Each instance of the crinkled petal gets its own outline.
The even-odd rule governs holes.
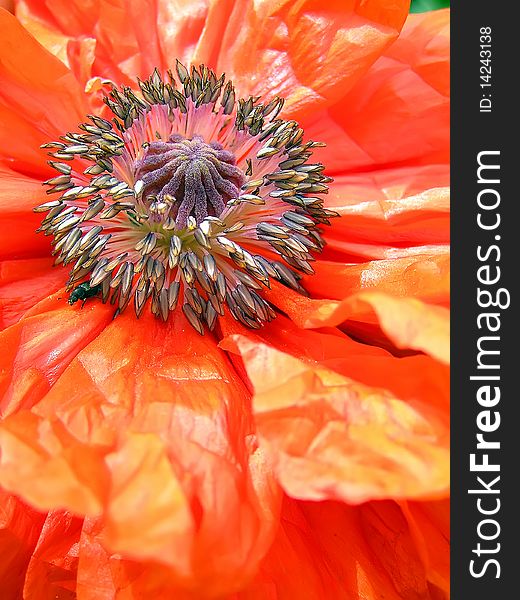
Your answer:
[[[75,598],[77,569],[79,550],[79,539],[83,523],[83,519],[76,517],[65,511],[57,510],[47,514],[39,539],[25,574],[25,583],[23,591],[23,598],[56,598],[67,600]]]
[[[46,396],[29,411],[18,411],[2,423],[2,458],[0,482],[42,508],[61,506],[75,512],[100,517],[105,545],[114,552],[168,566],[172,580],[220,592],[233,589],[250,576],[270,544],[274,532],[279,494],[261,449],[256,448],[249,409],[249,394],[213,341],[199,336],[179,315],[165,325],[147,313],[138,322],[133,315],[122,315],[77,355]]]
[[[129,1],[125,0],[91,0],[87,2],[79,0],[66,1],[62,0],[21,0],[17,5],[17,16],[28,30],[44,45],[56,54],[65,64],[71,68],[80,82],[85,86],[93,78],[112,79],[119,83],[132,84],[136,77],[147,78],[156,67],[163,71],[174,66],[176,58],[188,60],[202,29],[208,2],[203,1],[196,5],[192,2],[171,2],[164,0]]]
[[[371,324],[378,324],[386,335],[397,348],[414,350],[424,352],[445,363],[449,363],[449,310],[442,306],[431,305],[414,298],[401,298],[378,292],[362,292],[348,297],[341,301],[310,299],[274,284],[266,296],[298,325],[305,328],[316,328],[328,326],[335,326],[345,323],[345,327],[350,328],[357,322]]]
[[[407,164],[422,164],[449,163],[449,10],[428,12],[418,15],[410,15],[397,41],[391,45],[350,92],[316,118],[305,120],[306,133],[313,139],[319,139],[327,143],[328,148],[316,153],[332,173],[360,169],[377,168]]]
[[[9,494],[0,488],[0,587],[3,597],[9,600],[21,598],[25,573],[33,552],[38,540],[45,516],[26,505],[16,497]]]
[[[383,387],[373,387],[357,382],[354,375],[349,377],[245,335],[233,334],[220,343],[226,350],[239,354],[253,388],[253,410],[260,440],[269,451],[279,482],[290,496],[302,499],[321,500],[331,498],[357,503],[376,498],[401,497],[434,497],[444,494],[449,487],[448,432],[443,406],[437,413],[415,396],[415,401],[409,401],[410,390],[403,390],[405,399]],[[391,377],[391,363],[385,372]]]
[[[322,258],[355,262],[368,258],[396,258],[407,255],[424,253],[430,247],[448,244],[450,239],[450,199],[449,188],[443,187],[423,189],[418,193],[411,193],[401,187],[396,189],[391,186],[397,176],[396,171],[373,175],[373,181],[370,186],[367,176],[347,176],[339,178],[331,185],[331,192],[326,201],[327,208],[335,211],[339,216],[333,219],[332,227],[325,232],[326,247]],[[402,172],[402,181],[407,181],[413,185],[413,180],[408,179],[410,172]],[[423,184],[428,182],[423,179]]]
[[[449,598],[450,588],[450,547],[449,543],[450,531],[450,504],[449,499],[425,502],[406,502],[401,504],[402,511],[406,518],[420,554],[423,558],[426,568],[429,581],[440,590],[444,597]]]
[[[63,63],[44,48],[33,38],[14,16],[4,11],[0,11],[0,29],[2,33],[2,44],[0,66],[0,78],[2,82],[0,89],[0,161],[6,162],[15,170],[44,177],[51,170],[46,164],[46,156],[44,151],[39,149],[40,144],[56,139],[65,132],[74,128],[88,111],[84,95],[75,78]]]
[[[265,2],[218,0],[178,1],[154,0],[135,2],[92,0],[88,2],[56,0],[23,0],[17,13],[33,34],[63,55],[64,35],[69,44],[83,38],[96,38],[96,47],[92,75],[104,77],[147,76],[155,66],[166,70],[176,58],[193,63],[203,63],[226,73],[234,80],[241,96],[252,94],[283,95],[287,100],[287,110],[292,114],[314,108],[316,104],[329,105],[347,92],[386,48],[396,39],[408,12],[408,2],[404,0],[355,2],[336,1],[325,5],[307,0],[297,4],[287,1],[269,0]]]
[[[418,597],[430,600],[446,600],[449,596],[448,566],[449,506],[447,500],[432,502],[372,502],[356,507],[337,502],[301,502],[285,497],[278,532],[254,579],[237,593],[224,596],[228,600],[263,600],[267,598],[300,598],[326,599],[331,597],[349,600],[379,600],[383,592],[387,600]],[[137,600],[144,597],[173,597],[179,600],[212,597],[211,591],[192,594],[180,588],[167,567],[142,561],[134,562],[107,551],[103,545],[103,530],[99,520],[77,518],[64,511],[54,511],[45,516],[25,506],[13,497],[3,495],[4,512],[0,525],[0,543],[6,542],[2,557],[13,556],[23,547],[16,563],[4,560],[5,571],[0,575],[4,593],[11,593],[13,598],[21,597],[22,586],[26,598],[61,597],[82,600]]]
[[[332,598],[348,600],[380,600],[383,593],[386,600],[397,600],[419,598],[426,600],[447,600],[448,594],[436,593],[435,577],[425,560],[426,553],[436,553],[439,549],[436,543],[426,539],[418,543],[415,533],[415,527],[408,519],[405,509],[392,502],[373,502],[356,507],[330,501],[317,503],[296,501],[286,497],[283,503],[280,526],[273,544],[252,581],[238,593],[225,596],[226,600],[252,600],[306,598],[317,600]],[[81,535],[78,570],[78,600],[111,600],[117,598],[136,599],[154,597],[184,600],[208,598],[204,592],[193,595],[185,592],[173,583],[164,569],[149,564],[132,562],[107,553],[101,544],[101,532],[98,525],[90,519],[86,519]],[[428,510],[434,503],[412,503],[420,510]],[[441,534],[437,524],[432,525],[431,533],[435,540]]]
[[[246,335],[254,342],[258,341],[296,357],[322,366],[370,387],[386,389],[398,397],[414,405],[420,405],[420,411],[441,422],[447,428],[449,420],[449,367],[428,356],[418,354],[398,358],[382,348],[358,342],[336,328],[324,328],[320,330],[301,329],[289,319],[279,314],[276,321],[253,334],[234,320],[226,319],[222,320],[222,332],[225,337],[235,334]],[[236,363],[237,354],[230,354],[236,368],[241,365]],[[226,339],[220,345],[226,349]],[[248,381],[247,374],[244,369],[244,380]]]
[[[286,99],[286,114],[302,116],[306,111],[315,110],[318,105],[328,105],[346,93],[397,36],[408,13],[408,1],[379,1],[355,2],[340,0],[324,3],[307,0],[298,3],[270,0],[262,3],[246,2],[234,3],[219,49],[217,65],[219,70],[227,72],[234,81],[240,93],[279,95]],[[205,54],[197,53],[194,60],[205,59]],[[207,27],[211,29],[212,25],[208,20]]]
[[[0,165],[0,225],[2,232],[0,239],[0,259],[23,258],[42,256],[49,256],[51,247],[49,238],[42,235],[36,235],[36,229],[41,225],[42,215],[32,212],[32,208],[49,200],[44,192],[41,181],[18,173]]]
[[[23,408],[29,408],[43,397],[60,376],[77,353],[101,332],[112,316],[112,308],[96,302],[89,303],[82,310],[79,306],[73,309],[66,303],[64,289],[43,300],[29,310],[20,321],[0,333],[0,344],[3,350],[0,356],[0,414],[5,415]]]
[[[212,337],[200,338],[178,314],[166,325],[147,314],[139,321],[127,313],[110,324],[112,309],[94,301],[65,310],[63,291],[49,297],[60,271],[44,272],[49,238],[32,234],[40,219],[29,211],[42,201],[40,184],[24,174],[42,177],[48,169],[38,145],[75,127],[88,111],[82,99],[72,109],[67,94],[83,98],[69,71],[48,53],[30,73],[35,98],[26,92],[22,61],[36,65],[40,47],[11,19],[7,46],[29,39],[33,52],[0,64],[9,85],[0,93],[0,134],[13,157],[0,194],[0,220],[7,233],[0,250],[10,261],[1,266],[0,305],[7,328],[0,336],[6,368],[0,368],[1,408],[6,417],[0,427],[0,484],[40,509],[52,509],[40,534],[43,515],[33,531],[16,503],[6,519],[8,566],[26,570],[25,597],[76,597],[80,600],[225,597],[231,600],[310,597],[317,598],[436,600],[448,597],[445,501],[419,501],[446,497],[449,482],[448,447],[448,244],[449,240],[446,13],[409,19],[402,40],[393,44],[409,7],[405,0],[316,2],[203,0],[70,0],[21,0],[17,13],[33,35],[71,69],[82,87],[99,92],[102,76],[127,84],[134,75],[147,76],[155,66],[164,71],[177,57],[186,62],[203,62],[234,77],[237,91],[287,96],[286,114],[311,123],[310,138],[327,140],[332,147],[316,154],[337,177],[325,204],[340,215],[325,235],[327,245],[313,277],[303,279],[313,301],[275,284],[266,296],[294,321],[281,316],[257,333],[224,319],[219,326],[226,338],[218,350]],[[47,106],[56,88],[61,93],[57,119]],[[281,526],[277,531],[281,486],[292,497],[284,500]],[[359,332],[359,338],[391,349],[353,342],[343,331]],[[21,578],[13,576],[7,589],[20,590]]]
[[[399,597],[404,599],[421,598],[440,600],[447,600],[448,596],[441,593],[428,579],[428,572],[413,532],[405,516],[396,503],[387,501],[380,503],[368,503],[360,508],[360,516],[365,538],[369,544],[372,551],[377,557],[379,563],[383,569],[390,577]]]
[[[401,297],[415,297],[432,304],[449,305],[450,291],[450,259],[448,247],[441,246],[434,248],[428,248],[429,252],[420,253],[416,255],[383,260],[373,260],[367,263],[349,264],[319,260],[314,265],[315,274],[304,278],[303,287],[315,297],[341,299],[365,290],[382,292]]]
[[[40,301],[53,293],[61,287],[66,276],[61,268],[52,268],[53,259],[49,258],[36,258],[5,261],[0,262],[0,331],[18,321],[22,315]]]
[[[262,564],[258,575],[246,590],[236,596],[236,600],[262,600],[266,598],[286,599],[295,598],[358,600],[410,600],[420,598],[426,600],[447,600],[448,594],[436,595],[421,553],[407,520],[397,504],[390,502],[370,502],[357,508],[336,502],[299,502],[285,498],[282,515],[281,526],[274,544]],[[430,550],[437,551],[433,543]]]

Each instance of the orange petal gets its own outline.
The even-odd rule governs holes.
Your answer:
[[[356,507],[330,501],[317,503],[295,501],[286,497],[283,504],[280,527],[272,545],[253,580],[238,593],[224,596],[230,600],[262,600],[269,597],[284,598],[335,598],[379,600],[382,594],[389,600],[411,597],[448,599],[448,589],[438,585],[439,578],[433,565],[446,564],[449,556],[446,545],[448,505],[446,501],[402,503],[401,508],[393,502],[373,502]],[[114,600],[121,597],[135,600],[145,597],[173,597],[179,600],[207,597],[204,591],[199,595],[184,591],[167,568],[144,562],[137,563],[107,552],[102,544],[103,534],[99,521],[77,519],[62,510],[48,514],[38,540],[44,515],[39,515],[29,546],[35,548],[28,568],[22,563],[18,563],[17,582],[9,588],[19,595],[25,575],[24,595],[28,597],[67,596],[74,593],[77,576],[77,595],[79,600]],[[16,501],[11,496],[4,505],[12,517],[10,535],[15,527],[21,527],[26,516],[24,532],[27,537],[29,508],[15,514],[11,508]],[[404,560],[408,566],[404,572],[401,567]]]
[[[397,348],[422,351],[445,363],[449,363],[449,310],[443,307],[426,304],[414,298],[400,298],[377,292],[362,292],[348,297],[341,301],[325,300],[313,300],[286,289],[279,285],[273,285],[271,290],[266,293],[266,297],[289,316],[299,326],[305,328],[315,328],[338,325],[348,321],[347,328],[355,322],[378,323],[385,334]]]
[[[118,0],[114,2],[94,1],[94,6],[90,7],[80,0],[53,0],[53,4],[64,6],[58,20],[63,31],[70,31],[68,11],[69,13],[71,3],[83,35],[96,38],[96,59],[93,66],[92,74],[111,78],[120,83],[132,80],[137,76],[143,78],[148,77],[156,66],[165,69],[157,35],[157,15],[156,2],[127,2]],[[85,21],[86,12],[90,14]],[[75,37],[80,37],[76,32]]]
[[[302,283],[305,288],[314,297],[341,299],[365,290],[372,290],[400,297],[416,297],[426,302],[448,306],[450,295],[450,266],[449,247],[441,246],[433,252],[415,255],[387,260],[378,260],[357,264],[347,264],[329,261],[318,260],[314,265],[315,274],[304,278]]]
[[[22,315],[34,305],[60,288],[67,277],[62,268],[52,268],[53,259],[49,258],[37,258],[33,259],[4,261],[0,262],[0,331],[18,321]]]
[[[111,486],[106,513],[107,526],[103,536],[112,550],[143,559],[150,558],[173,564],[181,574],[189,572],[195,523],[188,501],[168,454],[168,448],[159,437],[151,433],[138,434],[134,433],[123,437],[117,449],[105,458],[111,477]]]
[[[129,84],[137,76],[143,78],[148,77],[156,66],[163,71],[174,64],[165,65],[158,33],[161,27],[160,3],[155,1],[135,2],[97,0],[81,1],[47,0],[43,3],[37,0],[23,0],[17,8],[17,16],[28,30],[44,45],[73,70],[78,80],[85,86],[91,77],[110,78],[119,83]],[[172,33],[167,28],[166,35]]]
[[[125,314],[112,323],[76,357],[44,398],[31,409],[6,418],[2,426],[4,438],[0,480],[39,507],[53,507],[58,503],[79,514],[102,515],[103,541],[114,552],[167,565],[174,580],[220,593],[249,578],[269,545],[274,532],[279,493],[261,450],[255,447],[249,405],[249,395],[212,339],[200,337],[179,315],[166,325],[147,314],[137,321],[134,316]]]
[[[343,172],[354,169],[407,164],[449,163],[449,10],[428,12],[418,15],[410,15],[398,39],[370,69],[352,90],[326,112],[305,124],[307,134],[313,139],[320,139],[336,150],[341,143],[343,151],[335,153],[329,166],[330,172]],[[318,156],[326,154],[318,152]]]
[[[326,8],[311,0],[295,6],[286,0],[282,3],[271,0],[260,5],[247,0],[236,2],[225,0],[188,2],[183,0],[173,3],[159,0],[142,3],[108,2],[93,0],[87,3],[78,1],[46,0],[44,7],[35,0],[24,0],[17,13],[28,29],[43,43],[62,52],[63,37],[75,43],[82,38],[96,38],[95,58],[91,75],[123,79],[127,76],[147,76],[155,66],[164,69],[172,67],[175,58],[194,63],[203,63],[226,72],[234,79],[241,97],[251,93],[281,94],[287,98],[291,113],[315,104],[330,104],[346,92],[397,36],[407,15],[408,4],[405,0],[394,1],[342,2],[329,3]]]
[[[83,520],[63,511],[53,511],[48,514],[44,524],[37,544],[32,556],[25,575],[24,598],[75,598],[79,541]]]
[[[414,174],[406,171],[398,172],[392,171],[382,176],[378,173],[370,187],[358,176],[338,178],[331,186],[331,192],[326,201],[327,208],[331,209],[338,213],[339,217],[333,219],[332,226],[325,231],[326,248],[322,257],[336,260],[359,261],[359,255],[363,258],[391,258],[428,252],[429,247],[448,244],[450,239],[449,202],[449,189],[442,187],[426,189],[412,195],[403,194],[403,182],[413,184],[413,179],[407,179]],[[401,189],[388,188],[398,175],[403,178],[400,183]],[[423,178],[423,184],[428,182]]]
[[[228,600],[264,600],[268,598],[312,598],[318,600],[333,598],[376,600],[399,600],[403,598],[444,599],[448,596],[430,595],[431,584],[430,573],[423,561],[422,549],[417,546],[412,527],[397,504],[391,502],[374,502],[355,507],[332,501],[316,503],[296,501],[285,497],[280,525],[274,542],[254,578],[247,586],[236,593],[223,596]],[[180,589],[164,569],[150,564],[128,561],[107,552],[101,544],[102,534],[98,523],[86,518],[79,547],[78,586],[78,600],[110,600],[122,597],[132,600],[142,598],[173,598],[180,600],[212,597],[209,590],[193,594]],[[433,543],[428,550],[432,552],[438,550]],[[401,569],[404,560],[408,569]]]
[[[108,474],[103,462],[103,453],[101,448],[88,448],[81,444],[58,422],[53,423],[45,421],[29,411],[22,410],[6,418],[0,426],[0,447],[2,451],[2,459],[0,465],[0,484],[6,489],[24,498],[27,502],[41,510],[71,506],[77,514],[99,514],[109,481]]]
[[[0,343],[3,350],[0,356],[0,413],[4,415],[33,405],[48,391],[78,352],[100,333],[112,317],[112,308],[97,302],[88,303],[83,310],[69,307],[65,301],[65,292],[61,291],[37,304],[18,322],[0,333]]]
[[[405,166],[372,170],[365,172],[334,175],[334,181],[330,186],[330,193],[325,198],[327,205],[347,214],[363,216],[379,220],[382,224],[385,219],[410,211],[419,214],[422,209],[427,212],[440,213],[449,212],[449,198],[443,188],[448,188],[450,180],[449,165]],[[439,194],[421,194],[425,191],[439,189]]]
[[[80,37],[74,37],[63,32],[43,2],[36,2],[21,0],[16,4],[16,16],[28,31],[48,50],[66,65],[74,74],[77,80],[86,88],[87,84],[93,77],[92,70],[96,55],[96,39],[85,34]]]
[[[397,295],[411,295],[430,302],[447,306],[449,302],[449,242],[450,234],[449,189],[443,186],[449,181],[448,167],[392,169],[365,174],[338,177],[332,186],[325,205],[340,214],[323,234],[327,244],[314,266],[316,275],[304,278],[303,285],[315,297],[344,298],[362,289],[371,288]]]
[[[79,556],[77,576],[77,594],[78,600],[114,600],[122,598],[129,600],[139,600],[143,598],[175,598],[175,600],[193,600],[198,597],[207,597],[194,595],[183,590],[179,579],[171,569],[163,565],[147,562],[143,560],[133,561],[107,550],[104,543],[104,533],[101,520],[86,518],[81,535],[79,547]]]
[[[387,501],[378,503],[368,503],[360,508],[360,518],[365,538],[381,566],[391,577],[394,588],[400,598],[425,598],[430,599],[430,588],[424,563],[416,545],[414,536],[404,515],[397,504]]]
[[[446,423],[438,418],[432,418],[428,408],[406,401],[383,388],[369,387],[320,365],[291,355],[243,335],[236,334],[224,339],[223,347],[240,355],[254,389],[253,409],[261,444],[267,448],[274,463],[277,477],[285,491],[292,497],[316,500],[335,498],[357,503],[375,498],[396,497],[435,497],[446,492],[449,485],[449,440]]]
[[[444,597],[449,598],[450,588],[450,549],[449,544],[450,530],[449,526],[450,514],[450,506],[449,499],[432,502],[410,502],[402,503],[401,508],[408,522],[410,529],[427,570],[427,575],[430,582],[440,590]]]
[[[16,258],[21,258],[50,255],[50,240],[42,235],[37,235],[36,230],[40,225],[42,220],[42,214],[33,213],[31,209],[48,200],[44,192],[41,181],[17,173],[0,165],[0,225],[2,229],[2,235],[0,239],[0,255],[1,259]]]
[[[408,1],[377,1],[358,2],[338,0],[324,4],[313,0],[305,0],[296,4],[287,0],[279,1],[230,3],[223,0],[216,5],[221,9],[210,13],[205,28],[209,32],[224,29],[221,19],[222,12],[229,15],[221,38],[213,37],[197,48],[193,61],[210,62],[218,54],[215,64],[219,71],[225,71],[234,81],[240,96],[250,93],[257,94],[280,95],[286,99],[286,114],[294,115],[332,102],[346,93],[397,36],[408,13]]]
[[[34,2],[22,0],[17,0],[16,5],[16,17],[38,42],[69,67],[67,52],[67,45],[69,38],[58,30],[55,25],[51,14],[45,5],[45,2]]]
[[[3,597],[9,599],[21,598],[26,569],[38,540],[45,516],[24,504],[17,498],[7,493],[0,488],[0,555],[2,559],[0,563],[0,580]]]
[[[26,31],[15,17],[4,11],[0,11],[0,28],[2,32],[2,59],[0,63],[0,77],[2,84],[0,91],[0,159],[7,160],[13,169],[43,177],[50,169],[46,164],[46,156],[44,151],[39,149],[40,144],[56,139],[65,132],[75,127],[88,111],[84,95],[73,75],[59,60],[46,50]]]
[[[211,0],[157,0],[157,22],[159,42],[166,67],[173,69],[176,57],[185,64],[193,64],[193,55],[197,53],[197,47],[219,45],[234,0],[221,1]],[[205,63],[211,67],[215,65],[211,50]]]
[[[416,408],[430,420],[438,420],[447,431],[449,422],[449,367],[425,355],[415,355],[398,358],[380,347],[357,342],[335,328],[322,329],[318,331],[301,329],[283,315],[278,315],[276,321],[267,325],[254,334],[232,319],[224,318],[221,322],[223,336],[238,334],[249,337],[252,341],[267,344],[276,349],[301,359],[311,361],[370,387],[385,389]],[[225,338],[219,345],[226,350],[227,342]],[[236,362],[237,354],[231,354],[231,358]],[[244,370],[244,380],[248,375]]]
[[[372,502],[357,508],[334,502],[297,502],[286,498],[283,508],[281,526],[275,542],[263,563],[259,574],[247,589],[237,595],[235,600],[262,600],[266,598],[312,598],[318,600],[337,598],[348,600],[401,600],[405,598],[430,599],[426,572],[407,523],[398,506],[390,502]]]

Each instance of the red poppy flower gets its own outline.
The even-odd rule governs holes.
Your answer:
[[[448,308],[449,304],[448,107],[448,11],[407,17],[408,1],[331,2],[112,0],[20,0],[15,17],[1,10],[0,90],[1,352],[0,386],[1,588],[6,598],[230,598],[442,599],[448,597]]]

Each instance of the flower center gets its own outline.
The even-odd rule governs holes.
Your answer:
[[[206,143],[201,136],[196,135],[191,139],[184,138],[179,134],[172,134],[167,141],[153,141],[148,144],[144,157],[136,163],[136,175],[144,183],[143,194],[145,201],[150,201],[154,220],[169,217],[174,218],[176,226],[180,228],[186,227],[189,216],[193,216],[197,224],[201,223],[208,215],[219,216],[224,210],[226,204],[229,200],[239,197],[241,185],[246,181],[243,172],[237,167],[234,155],[217,142]]]
[[[203,335],[205,325],[212,330],[219,316],[228,312],[244,325],[255,329],[276,316],[276,312],[264,298],[261,291],[274,280],[304,294],[300,281],[302,274],[312,274],[313,254],[324,248],[320,230],[335,213],[324,208],[321,194],[327,193],[330,179],[323,174],[324,165],[308,162],[317,143],[303,140],[304,133],[297,123],[276,118],[284,102],[278,98],[262,105],[256,96],[236,101],[233,85],[204,66],[188,70],[177,61],[177,78],[169,71],[166,82],[157,70],[136,89],[113,86],[105,100],[112,122],[98,115],[89,116],[90,121],[79,125],[80,132],[68,132],[59,141],[46,144],[57,175],[44,183],[56,198],[33,209],[37,212],[47,212],[38,231],[51,235],[56,264],[73,264],[67,284],[70,304],[99,295],[116,306],[116,315],[124,311],[132,300],[137,318],[148,304],[152,313],[166,321],[179,305],[191,325]]]

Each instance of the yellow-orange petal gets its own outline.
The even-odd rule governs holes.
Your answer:
[[[341,301],[329,300],[313,300],[274,285],[265,295],[298,325],[305,328],[317,328],[327,326],[334,326],[348,322],[344,327],[351,328],[356,322],[372,324],[378,324],[386,335],[397,348],[421,351],[445,363],[449,363],[449,310],[444,307],[427,304],[414,298],[401,298],[378,292],[361,292],[348,297]]]
[[[156,560],[174,565],[180,576],[189,576],[193,539],[196,525],[196,521],[190,510],[190,505],[175,468],[170,459],[167,444],[153,433],[130,433],[120,437],[119,445],[105,458],[110,476],[110,487],[105,517],[107,526],[103,536],[111,550],[129,556]]]
[[[57,29],[52,21],[52,16],[44,2],[34,3],[28,3],[23,0],[17,0],[16,5],[16,17],[35,39],[68,67],[70,67],[67,54],[67,46],[69,38]]]
[[[56,139],[65,132],[74,128],[88,111],[84,95],[72,73],[54,56],[39,44],[12,14],[0,10],[0,29],[2,33],[2,41],[0,67],[0,79],[2,83],[0,90],[0,160],[9,164],[13,169],[41,176],[49,172],[44,151],[39,149],[40,144]]]
[[[29,411],[21,411],[4,420],[0,481],[38,506],[48,508],[60,505],[80,514],[98,515],[101,520],[106,547],[127,557],[169,566],[170,577],[184,585],[219,592],[233,589],[250,576],[267,549],[275,530],[279,491],[263,453],[255,444],[247,391],[213,340],[201,337],[178,315],[165,325],[147,313],[138,321],[126,314],[111,323],[94,341],[81,351],[43,399]],[[15,471],[21,460],[24,472]]]
[[[134,561],[106,549],[103,526],[101,519],[86,518],[81,533],[79,545],[79,558],[77,566],[77,600],[139,600],[143,598],[148,598],[184,600],[193,600],[197,598],[205,598],[202,592],[190,593],[183,589],[175,572],[167,566],[142,560]]]
[[[449,309],[426,304],[413,298],[396,298],[389,295],[369,292],[360,294],[359,300],[368,304],[375,312],[383,330],[398,348],[404,349],[408,348],[425,352],[442,362],[449,364],[450,358],[450,332]]]
[[[322,366],[372,388],[385,389],[397,397],[415,407],[429,419],[440,422],[447,433],[449,422],[449,367],[428,356],[418,354],[398,358],[382,348],[358,342],[336,328],[326,328],[319,330],[301,329],[290,320],[282,315],[278,315],[276,321],[253,333],[237,322],[229,318],[221,319],[221,327],[224,338],[220,345],[227,349],[226,336],[238,334],[248,337],[251,341],[265,344],[290,355]],[[241,367],[247,382],[247,374],[235,353],[230,355],[237,369]]]
[[[320,151],[316,153],[332,172],[343,172],[354,169],[407,164],[449,163],[449,9],[410,15],[399,37],[348,94],[313,122],[305,123],[307,133],[314,139],[322,139],[332,148],[344,147],[342,152]]]
[[[31,505],[41,510],[72,507],[75,513],[95,515],[100,513],[109,483],[108,473],[102,459],[107,450],[97,447],[87,447],[78,442],[59,422],[46,421],[28,410],[22,410],[7,417],[0,425],[0,485],[23,498]]]
[[[302,499],[321,500],[331,498],[357,503],[376,498],[401,497],[436,497],[445,493],[449,486],[449,442],[446,423],[437,418],[432,418],[428,409],[402,399],[385,389],[367,386],[318,364],[307,361],[240,334],[235,334],[225,339],[223,347],[240,355],[254,389],[253,410],[260,442],[269,451],[279,483],[290,496]]]

